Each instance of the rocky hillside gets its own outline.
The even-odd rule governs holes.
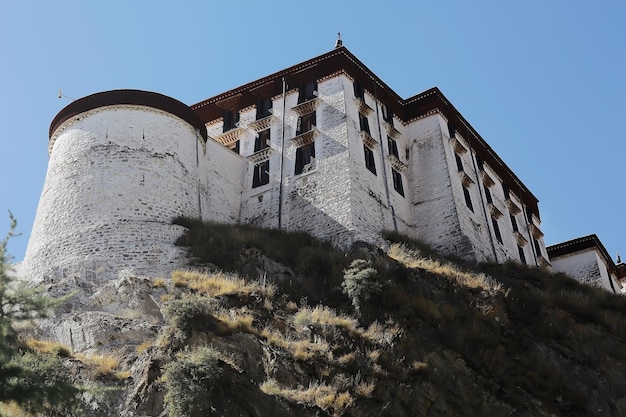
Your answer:
[[[36,349],[59,352],[78,381],[96,390],[83,396],[88,416],[483,416],[626,416],[626,299],[579,284],[565,276],[516,265],[470,264],[440,257],[401,236],[387,235],[391,245],[384,250],[363,245],[345,254],[302,233],[292,234],[241,227],[212,225],[182,219],[178,221],[190,229],[177,243],[189,248],[190,267],[166,277],[138,277],[124,270],[116,281],[80,280],[50,283],[51,292],[64,293],[79,288],[79,293],[55,318],[45,323],[41,334],[25,333],[23,339]]]

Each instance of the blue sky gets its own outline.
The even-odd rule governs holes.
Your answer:
[[[436,85],[539,199],[546,245],[596,232],[612,256],[626,249],[622,219],[624,168],[621,163],[626,151],[623,128],[619,123],[626,115],[625,1],[514,1],[381,1],[358,0],[302,2],[286,1],[130,1],[110,0],[105,2],[0,0],[0,179],[0,236],[8,230],[8,209],[18,218],[20,235],[10,243],[9,250],[16,260],[22,260],[46,173],[48,129],[52,119],[70,100],[57,98],[59,87],[67,97],[75,98],[110,89],[133,88],[159,92],[191,104],[331,50],[340,30],[346,47],[401,96],[406,98]]]

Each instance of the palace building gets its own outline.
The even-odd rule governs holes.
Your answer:
[[[382,230],[396,231],[418,239],[443,252],[469,259],[503,262],[511,259],[529,265],[550,266],[541,228],[538,200],[437,87],[408,98],[402,98],[342,45],[327,53],[189,106],[160,94],[134,90],[118,90],[99,93],[76,100],[60,111],[50,127],[48,172],[24,263],[25,271],[43,278],[80,272],[84,276],[109,276],[126,267],[145,273],[161,273],[180,266],[185,254],[172,244],[183,230],[171,222],[177,216],[201,217],[205,220],[308,232],[344,248],[356,242],[383,243]]]

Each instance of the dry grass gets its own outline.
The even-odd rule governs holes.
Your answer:
[[[113,376],[119,379],[123,379],[124,372],[119,372],[118,369],[120,364],[118,358],[110,355],[87,355],[79,354],[75,357],[91,369],[95,377],[104,376]],[[122,376],[122,378],[118,377]]]
[[[451,263],[425,257],[421,256],[419,252],[411,249],[404,245],[395,243],[391,245],[388,255],[408,268],[416,268],[425,270],[431,273],[443,276],[464,286],[470,288],[476,288],[481,289],[491,294],[504,291],[502,285],[490,277],[482,273],[475,273],[464,271],[458,267]]]
[[[392,346],[396,338],[400,335],[402,331],[400,327],[396,324],[392,323],[388,323],[385,325],[380,324],[378,321],[374,321],[368,328],[366,331],[362,332],[362,337],[370,341],[382,346]]]
[[[323,306],[317,306],[314,308],[308,307],[302,307],[294,316],[294,324],[298,327],[304,327],[312,324],[316,324],[324,326],[333,326],[345,329],[351,332],[357,332],[357,321],[350,317],[343,315],[338,315],[333,309]]]
[[[33,415],[23,410],[19,405],[14,402],[0,402],[0,416],[9,417],[34,417]]]
[[[361,398],[370,398],[373,393],[376,386],[375,382],[365,383],[367,382],[361,382],[355,387],[354,392],[355,396]]]
[[[291,353],[294,358],[301,361],[323,356],[327,357],[332,354],[330,350],[330,346],[326,341],[312,342],[308,340],[298,340],[284,336],[284,335],[272,328],[266,327],[261,331],[261,336],[265,338],[268,344],[285,350]]]
[[[354,352],[350,352],[350,353],[342,355],[337,359],[338,363],[342,364],[343,365],[347,365],[355,362],[356,358],[356,353]]]
[[[281,397],[289,401],[307,405],[314,405],[319,407],[326,411],[331,412],[333,416],[340,416],[349,407],[354,403],[354,399],[348,391],[340,392],[334,387],[320,382],[311,383],[308,388],[301,387],[294,389],[290,388],[280,387],[275,380],[270,379],[262,384],[260,388],[265,394]]]
[[[43,353],[53,354],[58,356],[67,357],[71,357],[72,355],[71,349],[62,344],[54,341],[47,341],[41,340],[29,339],[24,342],[28,348]]]
[[[139,354],[143,353],[145,351],[150,347],[154,345],[154,340],[147,340],[143,342],[136,347],[136,352]]]
[[[250,294],[255,293],[267,297],[272,297],[275,293],[275,288],[272,284],[264,286],[257,282],[249,282],[233,274],[229,274],[220,272],[209,275],[191,271],[174,271],[172,274],[172,282],[175,287],[192,289],[204,294],[216,297],[222,295],[241,293],[246,294]]]
[[[167,288],[167,280],[163,278],[157,278],[151,281],[151,287],[154,288]]]
[[[251,333],[255,332],[253,325],[254,318],[251,314],[234,310],[229,310],[219,309],[214,316],[226,327],[222,330],[226,332],[233,332],[237,331]]]

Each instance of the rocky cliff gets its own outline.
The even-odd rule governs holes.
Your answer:
[[[41,340],[40,349],[50,349],[50,339],[69,348],[65,362],[80,383],[96,389],[82,398],[88,416],[395,416],[626,416],[626,299],[578,283],[566,277],[519,265],[469,264],[441,257],[400,236],[388,235],[389,246],[383,249],[362,245],[345,254],[302,233],[292,234],[234,226],[208,225],[182,219],[188,231],[178,242],[189,250],[189,266],[167,277],[136,276],[131,270],[121,271],[115,280],[73,280],[71,276],[47,285],[53,295],[78,291],[71,301],[36,333],[22,337]]]

